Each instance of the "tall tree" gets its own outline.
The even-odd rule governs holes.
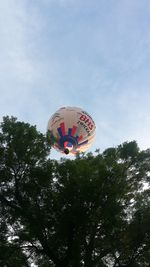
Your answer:
[[[34,263],[42,267],[118,267],[149,267],[150,251],[150,201],[149,188],[143,190],[143,183],[149,183],[150,169],[150,150],[140,151],[135,141],[124,143],[115,148],[109,148],[102,153],[81,155],[77,155],[76,159],[55,161],[48,158],[50,149],[47,141],[47,137],[38,132],[35,127],[11,117],[5,117],[1,124],[0,141],[0,197],[1,207],[0,212],[1,222],[1,240],[0,245],[5,253],[0,253],[0,260],[1,266],[29,266]],[[13,250],[13,260],[11,257]]]

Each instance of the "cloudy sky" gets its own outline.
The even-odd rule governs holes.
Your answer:
[[[49,117],[61,106],[76,106],[81,107],[91,114],[96,124],[97,128],[95,141],[91,149],[93,151],[97,148],[104,149],[111,146],[115,146],[125,141],[137,140],[141,150],[150,147],[150,0],[144,0],[35,0],[6,0],[0,2],[0,119],[6,115],[15,116],[19,119],[37,126],[38,130],[45,133]]]

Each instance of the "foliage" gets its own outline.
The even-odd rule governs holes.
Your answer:
[[[29,266],[34,263],[42,267],[119,267],[149,267],[150,251],[150,200],[149,189],[143,190],[143,183],[149,183],[150,167],[150,150],[140,151],[135,141],[123,143],[116,148],[109,148],[101,154],[98,149],[95,155],[91,153],[79,155],[73,160],[65,160],[57,161],[48,158],[50,150],[46,137],[37,131],[35,127],[23,122],[18,122],[16,118],[5,117],[1,124],[0,141],[0,200],[1,204],[0,213],[1,232],[0,237],[0,266],[5,267]]]

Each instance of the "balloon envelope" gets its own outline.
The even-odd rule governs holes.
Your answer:
[[[63,153],[68,154],[75,154],[79,152],[83,152],[89,148],[93,141],[96,127],[94,122],[90,115],[85,111],[80,108],[76,107],[63,107],[58,110],[53,115],[49,120],[47,130],[48,130],[48,134],[53,147]]]

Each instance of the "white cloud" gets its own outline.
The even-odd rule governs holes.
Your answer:
[[[53,4],[63,6],[61,7],[65,7],[69,5],[69,6],[73,4],[77,5],[75,4],[77,4],[79,0],[42,0],[43,4],[49,5]]]
[[[40,73],[35,58],[33,58],[32,52],[34,52],[35,40],[36,36],[40,29],[42,24],[38,20],[38,14],[36,11],[36,9],[31,11],[26,5],[26,1],[10,0],[4,0],[6,1],[1,1],[0,6],[1,13],[0,22],[0,33],[1,37],[0,48],[1,53],[0,56],[0,71],[1,75],[0,80],[0,90],[1,96],[0,103],[1,107],[0,112],[0,117],[7,114],[12,115],[19,115],[19,112],[24,112],[21,110],[24,105],[24,109],[26,109],[24,102],[27,106],[26,98],[30,103],[34,89],[32,87],[33,85],[39,77]],[[39,18],[40,21],[40,15]]]
[[[20,81],[24,83],[29,82],[35,81],[39,74],[38,72],[38,68],[36,68],[36,47],[38,39],[42,31],[44,26],[42,18],[38,8],[35,6],[30,5],[30,1],[22,0],[23,1],[15,0],[6,0],[0,2],[1,15],[0,20],[0,24],[1,44],[0,42],[1,58],[0,65],[1,71],[6,78],[8,73],[10,78],[14,78],[16,81]]]

